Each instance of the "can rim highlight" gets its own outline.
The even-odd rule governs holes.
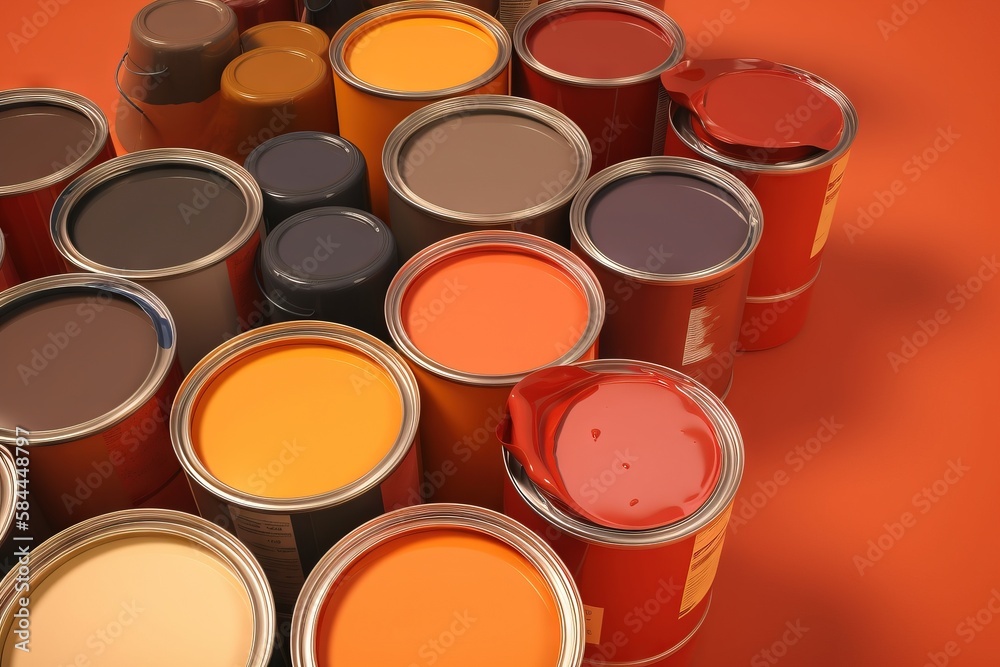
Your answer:
[[[14,456],[6,447],[0,446],[0,545],[2,545],[11,533],[15,519],[15,499],[17,495],[17,469]],[[8,489],[10,493],[4,493],[2,489]]]

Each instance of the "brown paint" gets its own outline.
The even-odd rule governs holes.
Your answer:
[[[79,154],[91,146],[95,137],[94,123],[80,112],[60,106],[45,104],[26,104],[0,109],[0,152],[5,156],[0,162],[0,187],[27,183],[53,174],[74,162]]]

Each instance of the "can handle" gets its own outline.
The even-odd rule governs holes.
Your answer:
[[[146,115],[142,110],[122,88],[120,80],[120,72],[123,66],[129,73],[138,76],[159,76],[167,73],[168,68],[164,68],[156,72],[140,72],[133,70],[127,66],[126,61],[128,57],[128,50],[126,49],[116,68],[115,75],[115,84],[118,91],[122,97],[126,102],[142,115]]]
[[[310,0],[304,0],[303,4],[308,11],[315,12],[319,12],[329,7],[333,2],[333,0],[327,0],[322,6],[314,8],[315,7],[310,6]]]
[[[289,307],[277,302],[275,299],[281,299],[280,293],[276,289],[273,299],[267,292],[263,284],[261,262],[261,254],[263,243],[257,247],[254,263],[254,269],[253,274],[260,294],[272,305],[282,311],[300,319],[306,319],[315,315],[315,311],[299,311],[293,307]]]

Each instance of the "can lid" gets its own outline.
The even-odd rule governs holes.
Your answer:
[[[289,48],[265,47],[248,51],[231,62],[224,71],[222,77],[222,87],[224,91],[250,101],[272,103],[276,100],[288,100],[326,80],[328,74],[326,62],[318,55],[309,51]]]
[[[321,195],[333,197],[364,176],[366,167],[364,156],[356,146],[347,140],[335,135],[311,131],[301,131],[279,135],[259,144],[245,160],[245,167],[259,185],[264,195],[278,201],[291,203],[299,197],[310,194],[310,200]]]
[[[145,6],[136,14],[132,27],[132,37],[154,52],[173,51],[185,51],[193,47],[203,47],[237,28],[237,19],[234,11],[223,3],[210,0],[159,0]]]
[[[245,52],[264,47],[298,48],[325,57],[329,47],[329,38],[323,30],[315,26],[296,21],[276,21],[259,24],[251,27],[242,33],[240,38],[242,47]]]

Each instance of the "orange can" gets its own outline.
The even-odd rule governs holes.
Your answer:
[[[259,24],[245,30],[240,36],[241,45],[244,52],[263,47],[269,47],[290,48],[304,50],[317,54],[325,59],[328,55],[330,42],[329,38],[323,30],[315,26],[297,21],[272,21]]]

